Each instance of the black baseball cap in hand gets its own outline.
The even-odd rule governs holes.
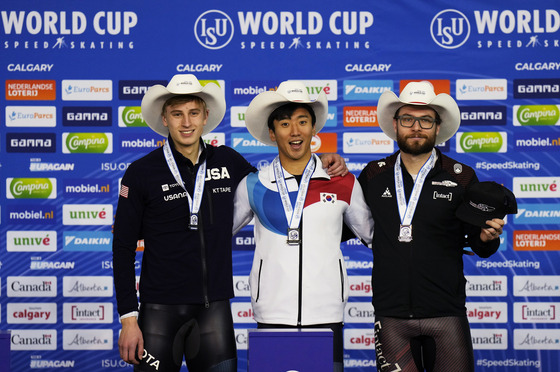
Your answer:
[[[496,218],[503,219],[506,214],[517,214],[517,204],[515,196],[511,191],[502,185],[492,181],[486,181],[484,182],[478,182],[470,186],[465,193],[463,202],[456,211],[456,216],[461,220],[470,224],[484,228],[487,228],[486,221]]]

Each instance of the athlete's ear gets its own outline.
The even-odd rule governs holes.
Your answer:
[[[209,114],[209,111],[211,110],[207,109],[205,113],[206,115],[203,122],[203,126],[205,126],[207,123],[208,118]]]
[[[275,132],[273,130],[269,129],[269,135],[270,139],[274,142],[276,142]]]

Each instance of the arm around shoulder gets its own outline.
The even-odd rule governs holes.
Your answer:
[[[358,238],[360,238],[365,245],[371,248],[374,231],[374,223],[371,211],[365,200],[361,185],[354,177],[354,182],[350,204],[344,216],[344,220],[347,225]]]
[[[250,205],[248,192],[247,185],[247,180],[249,176],[245,176],[241,181],[238,186],[235,193],[234,200],[234,211],[233,226],[232,231],[234,235],[246,225],[250,222],[253,217],[253,212]]]

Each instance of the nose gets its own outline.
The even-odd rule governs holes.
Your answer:
[[[411,128],[416,130],[418,129],[422,129],[421,125],[420,124],[420,119],[418,118],[414,118],[414,120],[413,124]]]
[[[299,126],[297,122],[294,122],[290,123],[290,135],[293,136],[298,136],[301,132]]]

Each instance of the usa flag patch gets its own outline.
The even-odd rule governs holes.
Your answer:
[[[322,193],[320,194],[321,200],[322,202],[326,203],[330,203],[334,204],[335,203],[337,199],[337,195],[336,194],[328,193]]]
[[[125,198],[128,198],[129,188],[128,186],[122,185],[120,190],[119,195]]]

